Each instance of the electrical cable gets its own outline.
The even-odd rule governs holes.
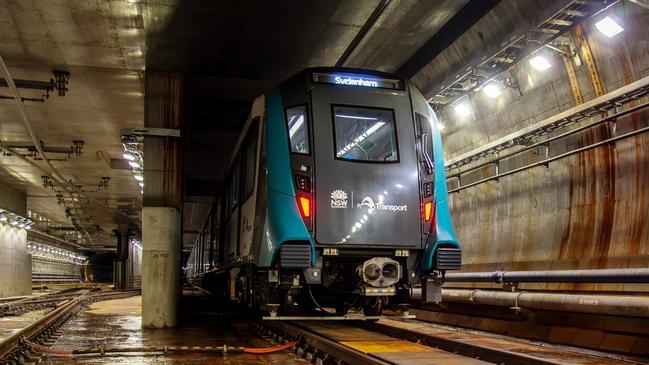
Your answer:
[[[296,345],[297,341],[292,341],[281,345],[270,347],[260,348],[233,346],[224,345],[222,346],[190,346],[186,345],[180,346],[166,346],[136,347],[124,348],[100,347],[80,349],[76,349],[71,351],[58,350],[25,340],[24,343],[36,351],[59,357],[71,357],[75,355],[81,355],[115,353],[152,352],[203,352],[237,353],[263,354],[267,354],[284,350]]]

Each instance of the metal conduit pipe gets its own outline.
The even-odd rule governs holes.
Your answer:
[[[530,309],[573,312],[649,318],[649,297],[633,296],[563,294],[522,292],[507,292],[483,290],[459,289],[442,289],[442,302],[461,303],[479,305],[487,305],[517,309]],[[412,288],[412,299],[421,299],[421,288]]]
[[[506,283],[649,283],[649,268],[631,268],[629,269],[598,269],[564,270],[526,271],[508,271],[474,272],[447,273],[445,276],[445,282],[483,282]]]

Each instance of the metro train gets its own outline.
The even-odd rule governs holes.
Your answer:
[[[230,163],[222,194],[217,199],[188,258],[185,271],[187,280],[193,284],[254,310],[273,316],[295,314],[344,314],[351,309],[363,311],[366,316],[378,316],[384,309],[407,311],[412,286],[422,283],[425,301],[439,301],[440,285],[446,270],[461,269],[461,249],[453,230],[449,212],[441,136],[436,115],[420,92],[407,81],[396,75],[373,71],[343,68],[311,68],[301,72],[283,82],[255,100]]]

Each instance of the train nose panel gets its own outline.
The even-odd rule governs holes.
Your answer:
[[[395,97],[393,92],[341,88],[328,85],[317,85],[312,88],[313,101],[313,129],[315,156],[315,236],[317,243],[326,245],[337,244],[348,246],[421,247],[421,236],[418,166],[415,147],[415,134],[408,94]]]

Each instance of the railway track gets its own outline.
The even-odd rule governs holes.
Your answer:
[[[54,309],[36,321],[6,338],[0,342],[0,365],[17,364],[21,364],[27,362],[37,362],[39,358],[40,354],[32,350],[32,347],[27,344],[28,342],[44,346],[48,346],[52,345],[55,339],[61,336],[59,330],[65,323],[69,319],[81,310],[86,305],[98,301],[123,298],[139,294],[139,290],[129,290],[127,291],[116,291],[100,293],[92,293],[84,292],[70,298],[67,298],[57,303]]]
[[[289,340],[297,341],[297,351],[309,361],[322,365],[331,363],[364,364],[465,364],[469,365],[490,364],[536,365],[563,364],[593,364],[602,365],[626,363],[630,364],[634,363],[555,348],[512,340],[500,339],[439,329],[417,321],[381,320],[375,323],[360,321],[356,322],[316,321],[289,322],[271,321],[256,324],[261,332],[281,342]]]
[[[93,287],[87,288],[71,288],[48,294],[32,297],[24,297],[13,300],[0,303],[0,317],[20,315],[27,312],[43,309],[52,308],[56,307],[56,305],[66,300],[68,300],[78,296],[83,293],[87,293],[98,289]]]

